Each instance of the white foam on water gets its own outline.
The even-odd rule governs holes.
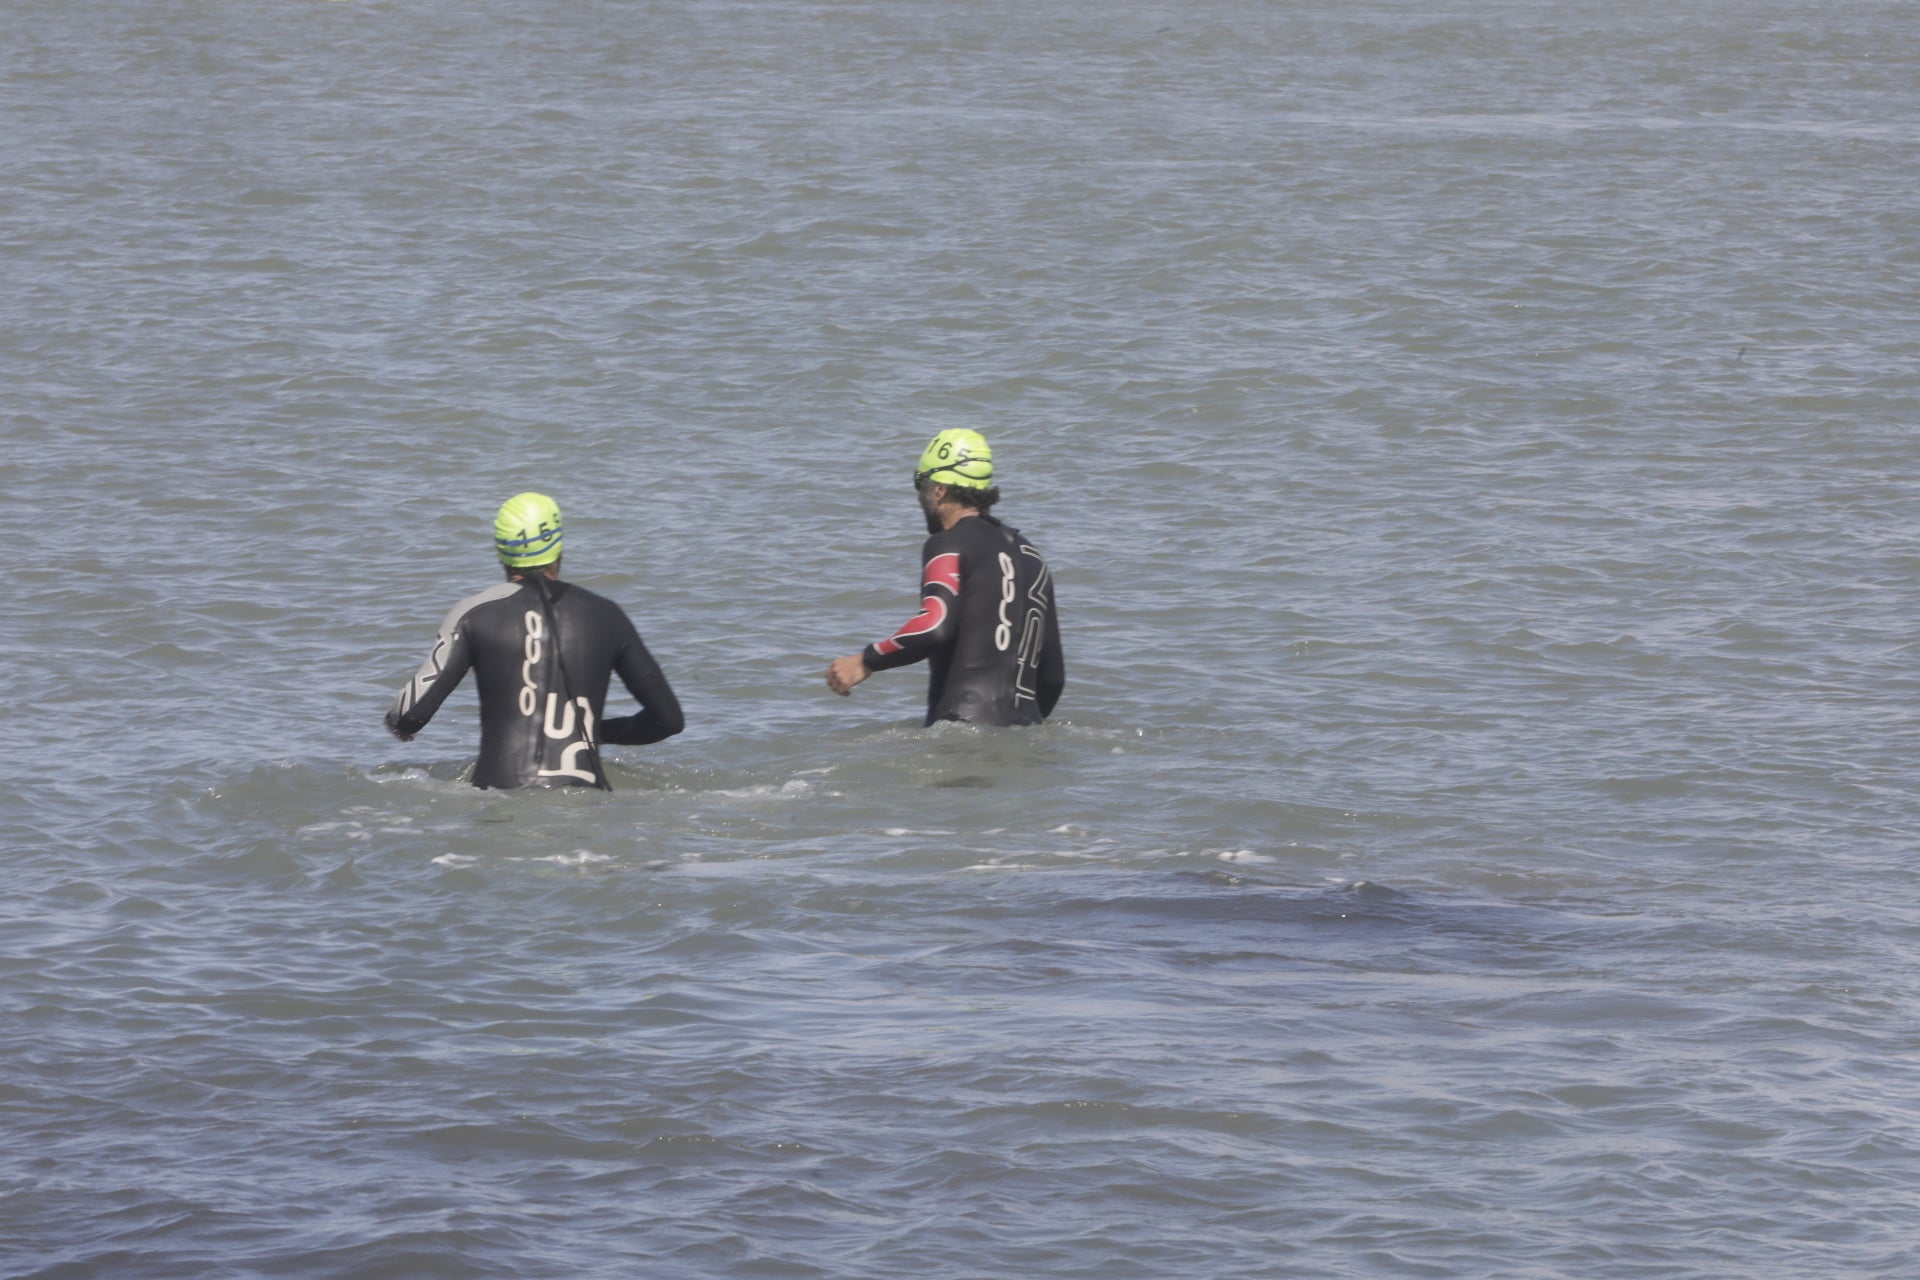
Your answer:
[[[614,861],[613,856],[582,849],[577,849],[569,853],[542,856],[530,860],[551,863],[563,866],[581,867],[608,864]]]
[[[719,789],[702,793],[711,797],[740,800],[760,800],[793,798],[811,791],[814,785],[804,779],[794,778],[782,784],[760,784],[743,788]]]

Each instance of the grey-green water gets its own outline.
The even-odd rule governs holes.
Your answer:
[[[1,620],[0,1273],[71,1277],[1906,1277],[1920,1270],[1920,810],[1913,604],[1920,476],[1920,12],[1911,3],[850,2],[17,0],[0,8],[0,468],[12,573]],[[475,741],[470,693],[406,747],[378,719],[451,601],[489,582],[492,506],[530,486],[566,504],[569,575],[628,606],[687,704],[685,736],[616,755],[614,795],[481,795],[460,782]],[[995,441],[1009,516],[1045,548],[1057,574],[1071,681],[1055,722],[1031,734],[919,730],[917,673],[884,674],[841,702],[819,671],[911,613],[919,524],[906,477],[925,437],[963,424]]]

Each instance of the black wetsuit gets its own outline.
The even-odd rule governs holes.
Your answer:
[[[470,667],[475,671],[480,693],[481,748],[471,782],[480,788],[575,785],[608,788],[595,744],[641,745],[679,733],[685,725],[676,697],[627,615],[614,602],[574,585],[535,574],[494,587],[461,601],[446,617],[429,657],[397,696],[385,719],[393,730],[410,736],[423,728]],[[600,718],[612,672],[642,704],[640,713],[610,720]]]
[[[926,539],[922,557],[922,612],[891,636],[866,647],[862,657],[875,672],[927,660],[931,668],[926,724],[955,719],[985,725],[1035,725],[1050,714],[1065,685],[1064,664],[1050,572],[1038,550],[1015,530],[988,516],[973,515]]]

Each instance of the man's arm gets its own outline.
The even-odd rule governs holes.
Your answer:
[[[870,670],[887,670],[921,661],[951,644],[956,627],[956,608],[961,582],[961,558],[958,552],[944,552],[928,557],[923,565],[921,611],[890,636],[867,646],[861,655]]]
[[[622,647],[615,669],[625,686],[641,705],[639,713],[600,721],[598,736],[601,742],[616,745],[647,745],[681,733],[685,726],[682,710],[671,687],[636,631]]]
[[[432,649],[413,677],[400,689],[385,717],[387,728],[402,741],[408,741],[427,724],[445,699],[461,681],[471,665],[471,649],[463,622],[467,608],[465,602],[452,611],[443,622]]]
[[[961,557],[956,551],[928,554],[923,562],[921,612],[886,638],[868,645],[861,653],[836,659],[829,667],[825,678],[834,692],[844,695],[873,672],[904,666],[921,661],[951,643],[956,625],[956,608],[961,582]]]

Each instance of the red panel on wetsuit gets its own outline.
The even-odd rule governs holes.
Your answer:
[[[936,631],[946,619],[948,611],[946,600],[932,593],[935,587],[942,587],[957,597],[960,583],[960,556],[956,553],[946,553],[933,558],[925,566],[923,586],[928,593],[924,596],[922,612],[897,630],[892,637],[875,642],[874,648],[880,655],[889,655],[901,651],[899,640]]]
[[[936,631],[947,617],[947,605],[943,599],[930,595],[923,598],[923,611],[903,626],[891,637],[876,642],[874,647],[882,656],[898,652],[902,647],[899,640]]]
[[[934,557],[927,564],[924,571],[923,588],[929,591],[938,586],[957,596],[960,588],[960,556],[956,553],[946,553]]]

